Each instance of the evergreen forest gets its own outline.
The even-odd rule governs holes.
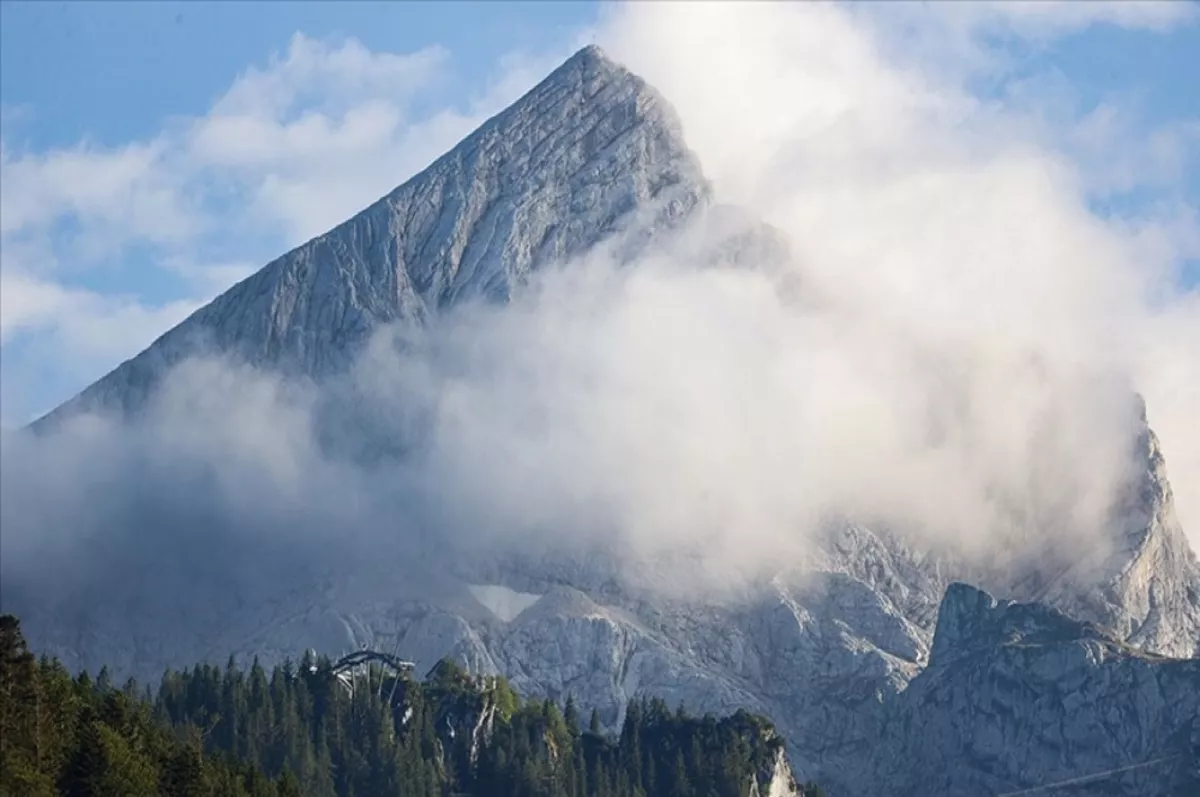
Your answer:
[[[73,676],[58,660],[37,657],[29,650],[16,617],[0,615],[0,797],[451,797],[745,797],[765,794],[784,743],[767,720],[743,711],[726,718],[692,716],[655,698],[631,702],[618,733],[605,733],[595,712],[583,723],[574,701],[523,700],[503,678],[473,678],[451,660],[443,660],[421,681],[374,666],[352,679],[338,675],[329,659],[307,655],[302,661],[273,668],[202,665],[164,675],[155,693],[134,681],[112,684],[107,671]],[[818,786],[796,786],[802,797],[818,797]]]

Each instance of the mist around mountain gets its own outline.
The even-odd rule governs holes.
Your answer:
[[[922,788],[916,761],[946,774],[929,792],[1030,787],[1095,765],[1066,738],[1048,743],[1069,712],[1106,728],[1102,704],[1074,705],[1062,697],[1140,670],[1152,655],[1188,662],[1200,643],[1200,571],[1177,512],[1167,462],[1194,438],[1159,391],[1144,352],[1185,364],[1188,340],[1154,335],[1180,308],[1154,304],[1133,243],[1091,218],[1053,155],[997,141],[978,117],[960,138],[944,125],[944,106],[883,80],[873,108],[853,107],[795,141],[769,119],[739,114],[729,128],[745,134],[740,161],[718,127],[695,129],[696,94],[679,91],[684,110],[598,49],[588,47],[429,168],[340,226],[269,263],[49,417],[4,441],[0,485],[2,598],[25,618],[32,641],[76,669],[107,665],[125,674],[254,652],[278,662],[299,650],[384,645],[429,666],[449,654],[475,673],[508,675],[521,693],[557,699],[573,694],[615,730],[634,696],[655,695],[727,714],[740,707],[770,715],[789,740],[793,766],[841,795],[866,795],[896,777]],[[943,669],[941,614],[957,580],[1104,627],[1101,657],[1082,633],[1042,660],[1010,662],[1015,675],[988,669],[1012,652],[987,640],[978,669]],[[1002,733],[982,730],[972,754],[944,760],[965,685],[1034,678],[1032,703],[1016,700]],[[1140,723],[1116,752],[1174,753],[1184,718]],[[1190,665],[1145,665],[1157,695],[1190,689]],[[708,103],[760,89],[714,83]],[[915,750],[879,744],[898,721]],[[648,62],[675,93],[680,73]],[[1158,412],[1178,439],[1158,440]]]

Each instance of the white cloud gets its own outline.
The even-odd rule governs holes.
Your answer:
[[[73,392],[82,388],[71,379],[62,385],[63,376],[94,373],[98,368],[110,368],[133,356],[163,332],[183,320],[209,297],[150,303],[134,295],[100,293],[13,270],[0,270],[0,345],[5,346],[0,368],[0,380],[3,384],[3,423],[21,425],[48,411],[60,400],[48,399],[44,390],[38,390],[37,380],[59,382],[58,388]]]
[[[1084,114],[1077,124],[1069,128],[1064,142],[1079,163],[1090,194],[1097,196],[1125,193],[1144,187],[1169,189],[1180,189],[1180,178],[1195,166],[1200,168],[1200,118],[1171,123],[1151,130],[1143,130],[1131,114],[1105,102]],[[1199,169],[1192,173],[1200,175]]]
[[[71,302],[69,293],[56,284],[39,282],[23,276],[0,273],[0,342],[6,342],[14,331],[52,323]]]
[[[292,37],[286,55],[273,54],[266,69],[251,67],[239,76],[228,91],[215,103],[211,113],[214,117],[237,116],[260,116],[280,120],[300,109],[350,110],[364,97],[390,97],[398,102],[406,99],[438,78],[446,69],[450,54],[436,45],[411,54],[374,53],[353,38],[336,45],[297,33]]]
[[[723,189],[764,213],[790,234],[810,290],[842,309],[935,352],[1002,358],[1035,354],[1051,368],[1083,368],[1120,375],[1146,394],[1151,421],[1161,432],[1186,527],[1200,535],[1200,473],[1190,452],[1200,450],[1200,434],[1187,409],[1200,381],[1200,320],[1193,295],[1168,287],[1183,258],[1196,255],[1197,218],[1182,196],[1183,164],[1197,158],[1193,119],[1149,132],[1126,116],[1133,109],[1084,109],[1070,90],[1050,74],[1053,93],[1028,76],[1023,97],[980,100],[968,90],[977,65],[995,61],[987,35],[1002,30],[1025,36],[1057,36],[1099,21],[1156,29],[1190,20],[1195,9],[1063,5],[1030,13],[977,8],[978,4],[939,4],[934,29],[956,14],[968,16],[973,35],[957,69],[936,69],[928,59],[892,54],[899,39],[881,34],[871,6],[852,11],[816,4],[699,4],[628,4],[612,15],[605,36],[614,51],[676,103],[692,146]],[[1091,211],[1092,200],[1135,188],[1152,190],[1155,200],[1106,219]],[[1065,95],[1078,113],[1065,115],[1044,100]],[[980,420],[1006,417],[1002,406],[994,406]],[[993,388],[1020,389],[1020,375]]]
[[[117,363],[132,356],[163,331],[178,323],[202,304],[195,300],[169,302],[159,305],[148,305],[131,296],[103,294],[88,290],[67,288],[56,282],[39,280],[25,275],[0,273],[0,339],[6,344],[18,335],[45,332],[55,337],[59,354],[80,364],[98,360]]]
[[[139,143],[108,150],[84,143],[70,149],[12,155],[6,146],[0,153],[0,166],[4,178],[0,186],[0,234],[11,235],[46,229],[65,217],[75,217],[91,234],[104,235],[112,225],[118,226],[120,235],[160,242],[179,240],[196,233],[195,223],[180,193],[179,177],[163,170],[164,145],[159,141],[146,144]]]

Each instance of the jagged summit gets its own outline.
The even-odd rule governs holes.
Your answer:
[[[580,49],[565,62],[562,68],[581,61],[589,61],[603,66],[621,68],[612,61],[602,47],[594,43],[585,46]]]
[[[338,227],[292,250],[233,287],[68,403],[35,424],[35,428],[79,409],[133,412],[144,402],[167,368],[199,350],[233,354],[251,363],[317,378],[339,370],[377,326],[398,321],[420,322],[455,303],[472,298],[504,300],[533,270],[583,253],[640,219],[648,229],[670,228],[708,200],[709,187],[693,154],[687,149],[675,111],[653,88],[593,46],[583,48],[516,102],[492,118],[431,165]]]
[[[577,72],[598,75],[603,74],[608,75],[615,79],[625,79],[642,80],[623,66],[611,59],[605,51],[599,45],[590,44],[581,48],[546,77],[542,84],[559,80],[564,73]]]

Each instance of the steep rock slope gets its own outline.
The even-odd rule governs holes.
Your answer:
[[[436,162],[350,220],[282,256],[214,300],[39,424],[82,409],[135,410],[170,366],[201,350],[235,354],[251,363],[320,378],[341,369],[372,330],[393,321],[418,322],[455,303],[476,299],[504,299],[534,270],[587,252],[603,241],[618,240],[616,256],[629,256],[659,228],[670,228],[709,201],[709,188],[695,159],[683,141],[676,115],[656,91],[593,47],[583,49],[506,110],[491,119]]]
[[[881,744],[872,757],[874,768],[851,792],[864,793],[870,783],[888,783],[896,795],[1001,795],[1059,783],[1096,797],[1144,795],[1179,796],[1200,792],[1200,659],[1171,659],[1137,651],[1095,625],[1076,621],[1044,605],[1000,601],[964,583],[950,586],[941,607],[930,664],[888,708]]]

